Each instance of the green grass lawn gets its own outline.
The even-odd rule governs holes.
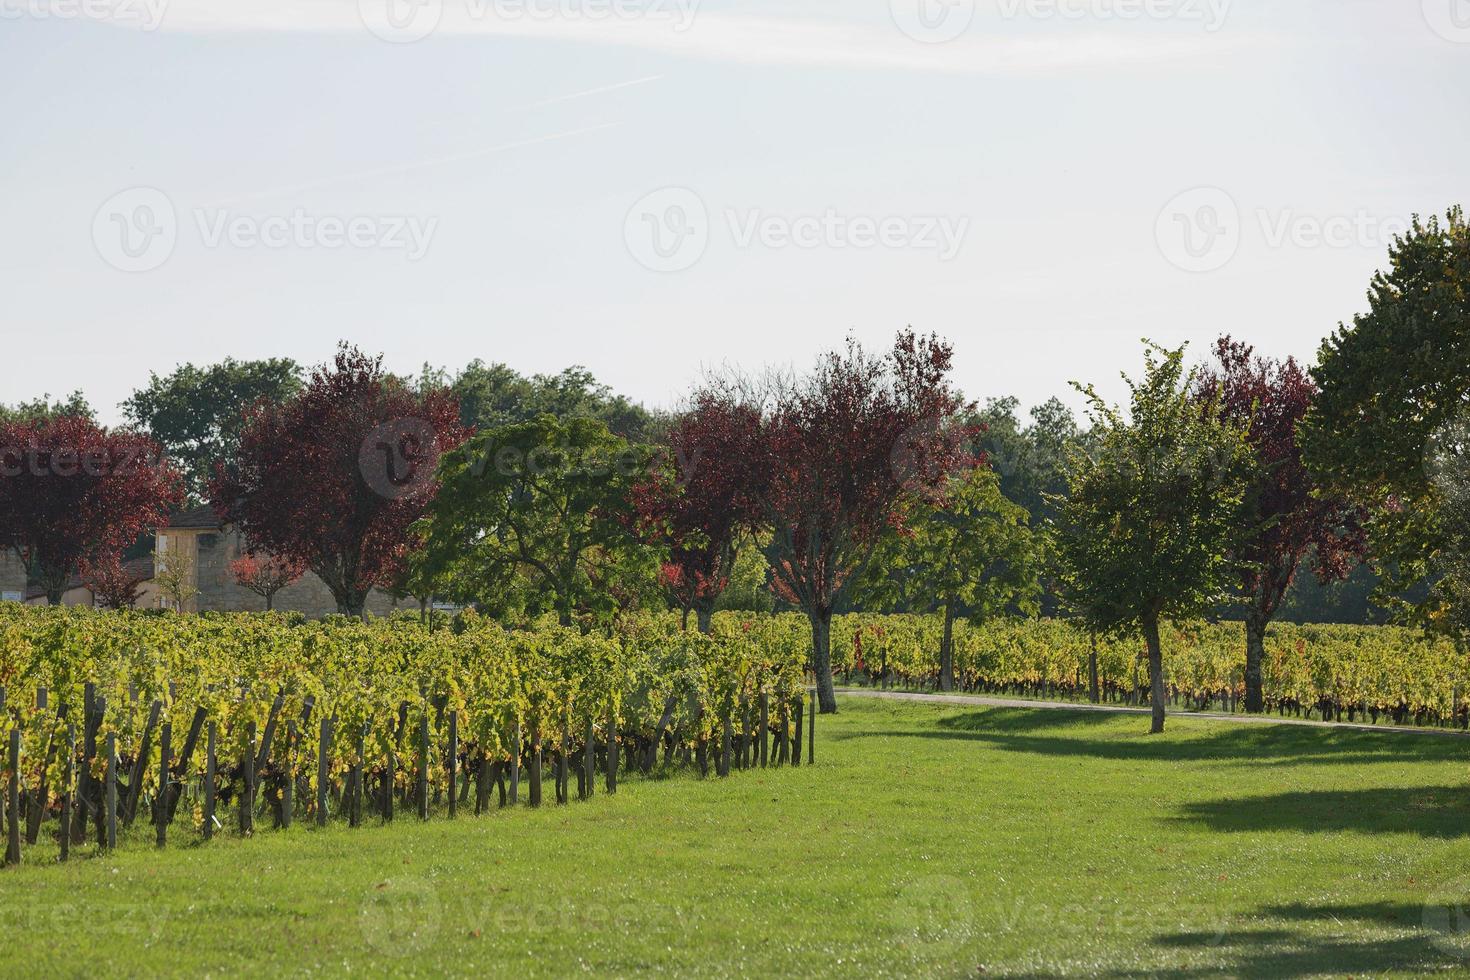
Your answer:
[[[541,975],[665,973],[683,975],[1290,976],[1470,973],[1470,832],[1469,739],[1173,719],[1165,736],[1146,736],[1146,719],[1089,713],[947,707],[847,698],[839,716],[820,719],[817,767],[735,774],[731,780],[632,780],[588,803],[420,823],[408,816],[387,827],[307,829],[153,850],[140,834],[115,853],[51,866],[52,846],[33,848],[26,866],[0,874],[0,975]]]

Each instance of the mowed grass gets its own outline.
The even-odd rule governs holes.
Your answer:
[[[729,780],[634,779],[588,803],[421,823],[403,815],[391,826],[310,828],[152,850],[141,833],[112,855],[85,854],[64,867],[50,864],[55,845],[37,846],[23,867],[0,873],[0,975],[188,975],[555,976],[660,973],[684,976],[1191,976],[1414,975],[1470,972],[1470,947],[1460,906],[1470,900],[1470,739],[1172,719],[1165,736],[1146,736],[1146,719],[1084,712],[969,708],[846,698],[839,716],[820,719],[817,766],[739,773]]]

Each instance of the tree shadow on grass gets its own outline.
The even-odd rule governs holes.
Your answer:
[[[1345,765],[1388,763],[1458,761],[1465,756],[1470,744],[1457,739],[1412,734],[1299,726],[1221,723],[1205,735],[1192,728],[1156,736],[1146,735],[1147,719],[1085,710],[994,708],[938,718],[934,728],[917,730],[852,732],[833,735],[833,739],[893,737],[980,741],[1005,751],[1140,762],[1160,761],[1171,762],[1210,761],[1258,766],[1303,763]],[[1073,731],[1102,728],[1121,719],[1138,727],[1103,736]]]
[[[1199,826],[1214,832],[1249,832],[1272,831],[1318,832],[1348,831],[1375,834],[1402,833],[1437,839],[1452,839],[1470,835],[1470,801],[1463,786],[1423,786],[1293,792],[1251,797],[1184,803],[1172,821]]]
[[[1105,970],[1098,975],[1117,978],[1150,977],[1295,977],[1311,975],[1369,975],[1394,971],[1415,974],[1441,973],[1470,967],[1470,948],[1461,934],[1441,934],[1424,926],[1424,908],[1400,903],[1266,905],[1248,918],[1253,927],[1194,930],[1157,935],[1145,940],[1152,947],[1204,961],[1190,965]],[[1052,974],[1030,973],[1019,976],[1038,978]],[[1317,928],[1303,928],[1310,921]]]

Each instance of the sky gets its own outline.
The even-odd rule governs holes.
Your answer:
[[[435,0],[0,0],[0,325],[6,340],[0,403],[82,389],[109,423],[130,392],[180,363],[280,356],[320,364],[342,338],[385,357],[394,370],[501,360],[529,374],[582,364],[616,389],[653,406],[672,406],[709,367],[806,364],[850,335],[879,348],[906,324],[954,343],[956,381],[976,400],[1011,394],[1030,406],[1083,381],[1121,398],[1120,372],[1139,370],[1144,337],[1202,355],[1225,332],[1271,355],[1312,359],[1324,336],[1363,309],[1369,280],[1409,218],[1470,202],[1470,0]]]

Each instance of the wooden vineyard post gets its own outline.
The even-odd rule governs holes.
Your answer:
[[[124,804],[123,821],[124,828],[130,827],[135,818],[148,757],[151,753],[153,731],[159,719],[162,706],[162,701],[155,699],[150,706],[148,717],[131,770],[127,796]]]
[[[37,843],[39,832],[48,798],[47,777],[57,750],[57,744],[53,732],[48,732],[43,764],[39,767],[40,771],[35,790],[29,802],[24,840],[25,845],[33,846]],[[39,713],[44,713],[48,708],[48,690],[43,686],[36,690],[36,708]],[[58,720],[65,720],[66,708],[63,703],[58,709],[57,716]]]
[[[329,754],[333,725],[330,717],[322,717],[320,724],[319,741],[317,757],[317,781],[315,799],[315,823],[317,827],[325,827],[328,819],[327,806],[327,787],[329,772]]]
[[[217,722],[210,719],[207,724],[206,751],[206,766],[204,784],[203,836],[206,841],[212,839],[216,820],[215,812],[216,800],[216,780],[217,758],[216,752]]]
[[[118,759],[115,732],[109,732],[106,739],[106,781],[104,794],[105,848],[110,851],[116,848],[118,808],[117,788],[118,784]]]
[[[105,704],[99,706],[94,683],[88,682],[84,688],[83,753],[83,764],[78,777],[77,804],[81,808],[74,820],[73,843],[84,843],[89,812],[96,816],[100,827],[100,807],[92,802],[91,770],[96,754],[96,735],[100,721],[100,710]]]
[[[590,714],[585,723],[584,733],[583,766],[584,777],[583,782],[584,794],[583,799],[591,798],[594,792],[595,774],[595,728]]]
[[[7,830],[6,853],[5,864],[10,865],[18,865],[21,859],[21,821],[19,785],[19,768],[21,733],[18,725],[10,730],[7,758],[8,777],[6,790]]]
[[[427,820],[429,815],[429,781],[428,777],[429,755],[429,719],[426,707],[420,714],[418,730],[418,761],[416,784],[416,797],[418,816],[420,820]]]
[[[804,704],[805,698],[804,691],[798,690],[797,696],[794,700],[794,738],[792,746],[792,765],[800,767],[802,761],[804,717]]]
[[[520,779],[520,765],[522,746],[522,732],[520,719],[517,718],[512,745],[510,781],[509,782],[509,803],[513,806],[517,804]]]
[[[729,777],[732,758],[732,722],[728,713],[722,718],[721,731],[721,738],[720,759],[717,769],[717,776],[724,777]]]
[[[613,705],[609,703],[607,729],[607,747],[605,755],[606,761],[606,776],[605,781],[607,792],[611,794],[616,793],[619,746],[618,739],[616,710]]]
[[[175,815],[183,790],[183,780],[187,778],[190,764],[206,719],[205,709],[201,707],[196,709],[178,762],[179,779],[170,794],[168,805],[168,818],[171,823]]]
[[[397,766],[396,753],[390,745],[387,755],[383,788],[382,818],[386,822],[392,822],[394,815],[394,794],[396,783],[396,772]]]
[[[452,819],[456,818],[459,795],[457,788],[458,766],[458,712],[456,708],[448,713],[448,734],[447,767],[449,788],[448,801],[448,817]]]
[[[239,828],[242,836],[250,836],[253,832],[256,775],[257,727],[255,721],[250,721],[246,727],[246,744],[243,758],[244,778],[244,787],[240,798],[239,817]]]
[[[569,801],[569,718],[564,718],[561,732],[556,765],[556,804],[565,806]]]
[[[759,701],[758,746],[759,766],[764,769],[767,765],[769,706],[767,693],[762,691]]]
[[[812,690],[808,728],[808,741],[807,762],[809,766],[814,764],[814,752],[815,730],[818,712],[817,691],[815,686]]]
[[[281,783],[280,829],[289,829],[293,819],[295,804],[294,798],[296,781],[293,760],[298,737],[297,723],[293,718],[287,721],[287,736],[283,761],[284,773]]]
[[[361,825],[365,758],[365,740],[368,728],[365,724],[358,732],[356,740],[354,762],[349,774],[349,783],[350,801],[348,805],[349,826],[355,828]]]
[[[539,725],[531,731],[531,747],[529,803],[533,808],[541,805],[542,747]]]
[[[63,783],[61,797],[60,853],[59,860],[64,862],[69,859],[74,813],[73,792],[76,778],[75,765],[76,746],[74,725],[69,719],[66,726],[66,760],[63,769]]]
[[[170,774],[172,742],[172,728],[170,722],[164,722],[160,734],[160,760],[158,780],[158,788],[154,809],[154,819],[156,826],[156,843],[159,848],[166,847],[170,790]]]

